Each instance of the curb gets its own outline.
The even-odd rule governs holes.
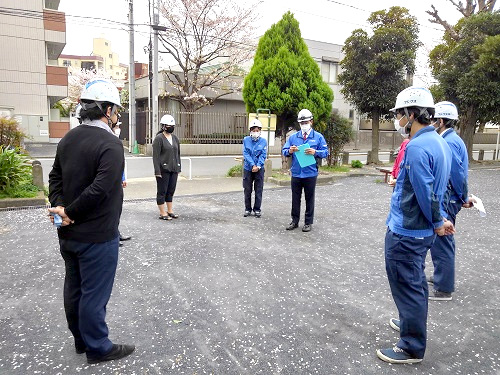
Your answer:
[[[362,171],[358,172],[338,173],[334,173],[327,175],[318,175],[317,181],[317,185],[326,184],[334,182],[339,179],[343,178],[354,177],[362,177],[367,176],[380,177],[381,175],[380,173],[373,171]],[[291,179],[277,179],[273,177],[269,177],[268,181],[275,184],[279,186],[291,186]]]
[[[5,210],[12,208],[16,208],[30,206],[28,207],[35,206],[46,206],[46,200],[45,196],[43,192],[38,192],[37,197],[29,198],[6,198],[0,200],[0,209]]]

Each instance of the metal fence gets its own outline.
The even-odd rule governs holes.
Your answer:
[[[159,120],[165,114],[171,114],[176,120],[175,134],[182,143],[197,144],[235,144],[242,143],[244,136],[248,135],[247,122],[247,113],[205,112],[165,112],[158,115]],[[150,112],[137,112],[136,117],[136,126],[137,132],[136,139],[139,144],[151,143],[155,136],[152,132],[152,128],[150,122]],[[121,138],[129,140],[129,134],[128,113],[122,113]]]

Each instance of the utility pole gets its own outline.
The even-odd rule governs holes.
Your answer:
[[[130,48],[129,57],[130,57],[129,64],[129,152],[132,154],[136,139],[136,111],[135,88],[135,69],[134,46],[134,34],[133,11],[133,0],[129,0],[129,28]]]
[[[153,114],[152,118],[153,122],[153,134],[157,133],[159,129],[158,108],[158,32],[159,16],[155,0],[153,0],[153,28],[154,32],[153,41],[153,79],[152,84]]]

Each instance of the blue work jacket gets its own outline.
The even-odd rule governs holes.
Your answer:
[[[291,171],[292,177],[305,178],[313,177],[318,175],[318,169],[317,164],[315,164],[302,168],[297,159],[295,153],[290,154],[289,150],[292,145],[299,146],[308,143],[311,148],[316,149],[315,158],[326,158],[329,154],[329,153],[326,141],[323,135],[315,130],[311,130],[305,141],[303,138],[301,130],[291,135],[285,144],[282,150],[282,154],[287,157],[292,156],[292,162]]]
[[[442,207],[444,197],[447,187],[450,174],[452,154],[449,147],[442,137],[438,135],[433,126],[427,126],[416,133],[411,139],[407,146],[405,154],[391,199],[390,211],[386,223],[392,232],[409,237],[427,237],[434,234],[434,230],[444,224],[443,218],[445,214]]]
[[[467,150],[465,144],[458,134],[452,129],[448,129],[441,135],[450,148],[452,153],[452,158],[450,176],[448,188],[446,205],[451,201],[466,203],[468,200],[468,159]]]
[[[254,165],[260,168],[263,168],[267,155],[267,140],[261,137],[254,141],[251,136],[246,136],[243,140],[243,149],[244,165],[244,169],[251,171]]]

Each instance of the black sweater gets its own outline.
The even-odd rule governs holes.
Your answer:
[[[159,175],[163,172],[172,172],[177,173],[181,172],[180,143],[177,137],[172,133],[172,144],[167,140],[163,133],[159,133],[155,138],[153,142],[153,162],[155,175]]]
[[[118,226],[122,208],[123,197],[122,176],[124,169],[124,156],[122,143],[117,137],[103,129],[94,126],[80,125],[66,134],[63,139],[59,142],[53,168],[49,175],[49,199],[52,206],[63,206],[67,215],[75,223],[62,227],[58,230],[59,238],[68,239],[89,243],[110,241],[118,236]]]

